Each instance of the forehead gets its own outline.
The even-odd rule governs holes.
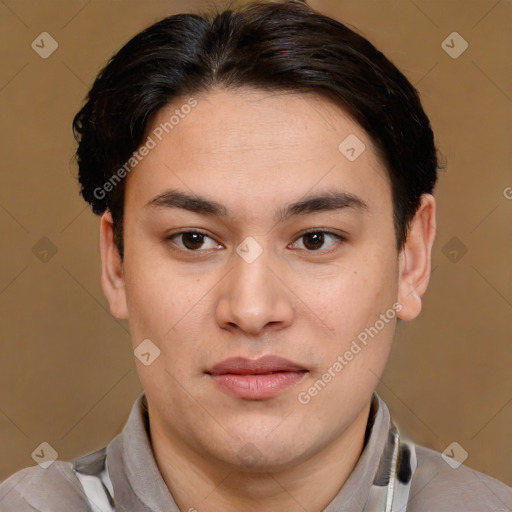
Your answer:
[[[214,196],[235,206],[256,208],[256,204],[294,200],[317,189],[337,189],[371,198],[378,192],[390,196],[389,178],[368,135],[342,108],[325,99],[312,94],[240,89],[236,90],[216,90],[192,97],[182,96],[157,112],[147,130],[145,142],[151,141],[152,149],[141,159],[129,176],[126,193],[127,201],[134,202],[141,206],[167,188],[197,193],[202,196]]]

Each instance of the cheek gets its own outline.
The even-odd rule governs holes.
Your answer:
[[[172,273],[165,274],[156,271],[148,272],[144,271],[141,266],[135,266],[136,270],[127,273],[127,289],[131,336],[134,351],[143,340],[149,339],[159,350],[159,356],[148,367],[136,361],[138,375],[144,388],[154,395],[162,394],[162,386],[167,387],[166,397],[179,392],[178,382],[184,382],[195,373],[199,373],[200,360],[197,355],[202,354],[200,343],[205,337],[204,317],[206,304],[199,300],[205,293],[198,290],[188,292],[183,278],[174,278]]]
[[[141,250],[140,254],[132,253],[125,261],[125,277],[127,301],[130,319],[130,326],[135,339],[142,337],[164,341],[175,336],[185,325],[192,326],[200,313],[201,307],[200,299],[204,293],[197,280],[189,277],[183,277],[180,272],[151,255],[145,255]]]
[[[376,315],[380,314],[382,307],[390,307],[394,294],[389,268],[384,268],[378,260],[373,261],[366,259],[333,267],[329,270],[329,274],[321,275],[311,275],[309,279],[302,279],[296,285],[297,294],[312,311],[319,313],[320,318],[325,318],[330,326],[353,324],[372,319]]]
[[[325,329],[327,363],[335,361],[337,356],[348,350],[354,340],[359,340],[362,350],[357,356],[358,363],[351,364],[352,367],[385,358],[392,341],[396,319],[396,311],[392,308],[397,296],[397,263],[393,266],[393,257],[380,254],[376,251],[374,256],[367,256],[350,265],[350,270],[345,266],[332,273],[329,279],[315,280],[317,287],[314,292],[307,293],[308,287],[304,287],[302,292],[306,298],[303,302],[321,319]],[[380,320],[382,314],[388,313],[387,322]]]

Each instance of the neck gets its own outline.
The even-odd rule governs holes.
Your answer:
[[[164,480],[180,510],[188,512],[201,511],[210,511],[237,512],[241,510],[249,512],[258,512],[263,509],[267,512],[275,512],[285,510],[289,512],[322,511],[336,496],[354,468],[363,450],[370,407],[369,402],[350,426],[339,436],[317,453],[290,468],[283,471],[252,472],[229,465],[214,462],[201,456],[184,442],[177,439],[151,415],[150,428],[151,441],[157,464]]]

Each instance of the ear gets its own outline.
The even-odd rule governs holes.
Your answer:
[[[101,218],[100,225],[100,249],[102,266],[101,279],[101,283],[104,294],[109,303],[111,313],[116,319],[128,319],[128,311],[126,299],[123,262],[121,260],[119,252],[114,242],[114,232],[112,214],[107,209]]]
[[[435,198],[430,194],[423,194],[420,199],[420,204],[410,225],[406,241],[399,257],[399,270],[398,299],[403,309],[396,315],[401,319],[407,321],[416,318],[421,311],[422,305],[421,299],[428,286],[431,270],[431,255],[436,233],[436,207]]]

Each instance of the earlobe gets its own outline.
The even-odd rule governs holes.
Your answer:
[[[114,241],[113,219],[110,211],[106,210],[102,216],[100,222],[100,250],[102,266],[101,277],[101,283],[103,291],[109,303],[111,313],[116,319],[128,319],[128,312],[126,298],[124,272],[123,265],[117,248]]]
[[[399,269],[398,300],[402,305],[402,309],[397,316],[401,319],[407,321],[416,318],[421,311],[422,303],[422,297],[428,286],[431,270],[431,255],[436,233],[436,206],[434,197],[430,194],[423,194],[417,211],[410,225],[407,238],[399,258]]]

